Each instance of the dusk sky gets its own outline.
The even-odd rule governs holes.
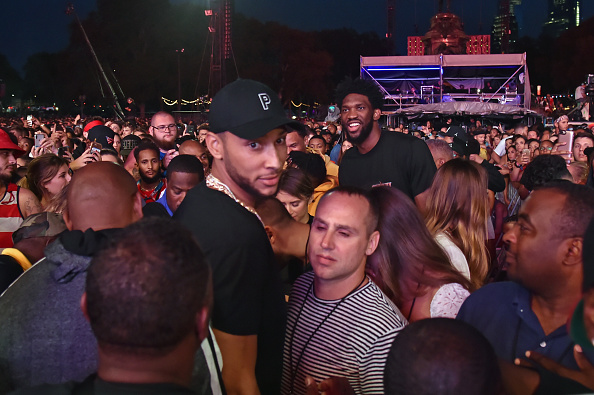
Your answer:
[[[383,36],[386,32],[385,0],[296,0],[235,0],[235,11],[263,21],[275,21],[304,30],[319,30],[345,27],[352,28],[360,32],[374,31]],[[0,53],[6,55],[12,66],[21,72],[28,56],[38,52],[56,52],[66,47],[68,40],[68,25],[73,19],[64,12],[68,2],[63,0],[6,0],[2,6],[2,22],[0,26]],[[429,29],[429,20],[437,11],[438,0],[396,0],[396,35],[397,51],[405,55],[406,37],[412,35],[422,35]],[[498,0],[451,0],[453,12],[463,19],[466,34],[489,34],[494,16],[497,11]],[[520,35],[538,36],[546,16],[546,0],[524,0],[521,9],[520,21],[522,29]],[[73,0],[78,15],[83,19],[96,7],[96,0]],[[594,0],[583,0],[582,5],[582,21],[594,15]],[[175,3],[191,2],[207,7],[208,0],[169,0]]]

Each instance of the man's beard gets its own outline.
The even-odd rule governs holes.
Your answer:
[[[149,184],[149,185],[158,181],[160,177],[160,174],[157,172],[153,177],[149,177],[145,175],[142,171],[139,171],[139,174],[141,179],[145,184]]]
[[[228,160],[225,164],[226,170],[230,178],[234,181],[236,185],[253,198],[257,201],[260,201],[268,197],[272,196],[277,192],[278,184],[274,191],[269,194],[265,194],[256,188],[249,179],[240,174],[235,166],[231,163]]]
[[[170,142],[169,141],[161,140],[156,140],[155,138],[156,145],[161,149],[167,151],[175,148],[175,140]]]
[[[373,122],[369,122],[363,126],[360,133],[358,137],[352,137],[349,133],[347,129],[346,134],[346,139],[354,145],[359,145],[363,143],[369,136],[370,135],[372,130],[373,130]]]
[[[11,169],[13,170],[8,171],[6,168],[4,172],[0,172],[0,182],[3,182],[5,185],[13,181],[13,179],[15,176],[16,172],[16,168]]]

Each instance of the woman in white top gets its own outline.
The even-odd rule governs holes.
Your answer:
[[[462,159],[454,159],[445,163],[437,172],[427,194],[425,220],[428,229],[433,234],[448,253],[453,265],[464,275],[468,266],[472,288],[477,289],[483,285],[489,269],[488,255],[486,243],[487,235],[487,223],[490,219],[487,188],[488,180],[486,171],[477,163]],[[460,257],[461,252],[467,262],[467,266]]]
[[[368,259],[368,273],[380,288],[397,306],[410,322],[426,318],[442,317],[455,318],[461,305],[469,294],[471,283],[450,264],[448,257],[435,241],[427,229],[420,214],[410,198],[397,189],[389,187],[376,187],[371,190],[370,195],[379,209],[380,217],[378,226],[380,233],[380,241],[377,249]]]

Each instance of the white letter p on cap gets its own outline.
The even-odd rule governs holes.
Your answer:
[[[271,100],[268,94],[266,93],[262,93],[258,94],[260,100],[263,108],[264,110],[268,110],[269,109],[269,105],[271,101]]]

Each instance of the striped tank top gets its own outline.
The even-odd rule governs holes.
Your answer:
[[[13,247],[12,237],[12,233],[17,230],[23,221],[23,217],[19,205],[19,194],[20,188],[16,184],[10,183],[7,187],[4,195],[0,201],[0,248],[6,248]]]

